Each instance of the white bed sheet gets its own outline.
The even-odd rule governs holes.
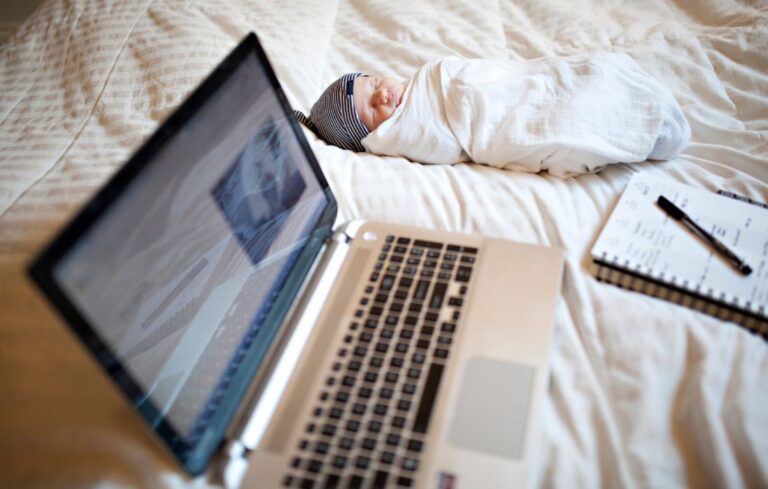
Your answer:
[[[767,487],[768,483],[768,345],[742,329],[679,306],[597,282],[587,271],[588,252],[633,171],[648,172],[711,190],[723,189],[768,202],[768,7],[764,2],[660,0],[651,1],[459,0],[448,2],[307,0],[300,2],[137,0],[116,2],[50,0],[0,48],[0,400],[0,487],[64,487],[97,486],[157,487],[204,486],[205,480],[188,481],[24,277],[23,268],[37,250],[249,30],[258,32],[293,106],[306,112],[328,82],[351,69],[404,78],[427,61],[446,56],[522,59],[596,51],[624,51],[674,92],[692,127],[692,143],[680,158],[670,162],[612,166],[600,173],[566,180],[470,165],[422,166],[399,159],[357,154],[330,147],[307,134],[336,195],[344,218],[376,219],[564,247],[568,259],[551,356],[551,379],[545,402],[531,485],[550,487]]]

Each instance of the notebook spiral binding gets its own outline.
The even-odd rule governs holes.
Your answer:
[[[737,297],[728,297],[710,288],[703,290],[690,287],[688,280],[678,284],[677,276],[665,276],[662,271],[656,278],[653,269],[643,271],[640,263],[633,267],[628,259],[622,262],[616,254],[610,257],[604,252],[599,258],[592,258],[596,268],[595,275],[598,280],[615,285],[628,290],[639,292],[687,307],[723,320],[739,324],[768,341],[768,320],[765,309],[761,306],[753,313],[749,302],[740,304]]]

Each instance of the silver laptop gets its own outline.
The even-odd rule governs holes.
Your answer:
[[[548,374],[548,354],[564,259],[559,249],[383,223],[354,221],[337,227],[336,202],[255,35],[250,34],[95,196],[30,266],[30,275],[137,410],[190,475],[204,474],[228,487],[375,488],[384,487],[459,488],[522,486],[537,433],[537,417]]]

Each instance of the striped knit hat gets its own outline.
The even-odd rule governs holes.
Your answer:
[[[298,111],[293,111],[300,122],[309,128],[325,141],[341,148],[359,152],[365,151],[360,141],[369,134],[367,127],[361,122],[355,109],[353,96],[355,79],[361,76],[368,76],[361,73],[348,73],[329,85],[311,109],[309,117]]]

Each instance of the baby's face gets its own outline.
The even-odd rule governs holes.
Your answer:
[[[361,122],[371,131],[375,130],[381,123],[388,119],[400,104],[405,90],[405,84],[401,81],[394,78],[374,76],[360,76],[354,80],[354,92],[353,96],[356,110]]]

